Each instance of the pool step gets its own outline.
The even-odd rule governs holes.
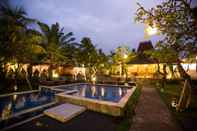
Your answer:
[[[67,103],[63,104],[62,104],[55,107],[53,107],[44,111],[44,114],[52,118],[64,123],[65,122],[66,122],[78,115],[85,111],[87,109],[84,107],[80,106]]]

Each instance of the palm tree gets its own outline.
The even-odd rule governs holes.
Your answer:
[[[35,20],[28,18],[26,13],[22,7],[12,7],[9,2],[10,1],[4,1],[0,3],[0,22],[1,26],[0,31],[0,61],[1,65],[4,64],[6,64],[8,62],[13,62],[13,61],[19,64],[19,62],[24,62],[25,58],[27,57],[23,57],[28,55],[27,50],[29,50],[29,45],[27,39],[31,38],[27,36],[27,35],[29,31],[29,27],[28,29],[29,24],[33,23]],[[15,74],[16,72],[15,78],[17,77],[20,66],[17,67]],[[31,89],[31,83],[30,85],[28,78],[27,80],[29,86]]]
[[[0,33],[0,39],[1,43],[0,48],[2,52],[3,49],[3,53],[1,55],[1,59],[13,60],[13,59],[17,60],[21,58],[20,56],[24,53],[24,52],[21,50],[25,48],[24,40],[28,25],[34,21],[34,20],[27,17],[26,14],[26,13],[22,7],[15,7],[15,8],[10,5],[9,1],[1,3],[0,4],[0,22],[1,26]]]
[[[68,47],[69,44],[73,44],[72,43],[75,39],[76,38],[72,37],[74,35],[72,34],[74,33],[70,32],[66,34],[63,32],[64,30],[62,27],[61,29],[58,23],[50,25],[52,26],[50,27],[46,24],[39,22],[38,23],[38,24],[41,30],[43,37],[43,44],[42,44],[47,53],[47,56],[45,62],[49,63],[50,65],[48,72],[49,79],[51,80],[52,78],[52,70],[54,65],[58,64],[62,64],[69,59],[64,55],[63,51],[65,51],[62,49]]]
[[[107,56],[103,53],[101,49],[98,50],[93,44],[90,38],[86,37],[84,37],[81,41],[81,43],[78,49],[77,61],[82,65],[84,65],[88,70],[86,71],[85,78],[89,77],[88,78],[89,80],[97,75],[97,73],[98,69],[102,69],[106,64],[108,60]]]
[[[127,78],[127,74],[128,76],[127,71],[127,63],[133,59],[133,58],[137,55],[128,48],[130,47],[125,46],[121,46],[117,48],[116,47],[115,53],[112,53],[112,57],[113,61],[114,64],[119,65],[120,71],[119,70],[120,76],[121,78],[123,74],[126,76],[126,80]]]

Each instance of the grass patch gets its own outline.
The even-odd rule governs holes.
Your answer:
[[[128,102],[125,108],[125,112],[123,117],[122,117],[117,129],[117,131],[128,131],[131,125],[133,116],[134,114],[134,109],[138,101],[139,97],[141,93],[141,88],[139,87],[137,87],[134,93],[130,98],[128,101]]]
[[[163,92],[162,92],[158,89],[159,92],[161,97],[166,104],[170,110],[172,114],[184,130],[188,131],[192,131],[197,130],[197,124],[196,126],[197,120],[197,94],[196,96],[193,92],[191,104],[189,108],[186,110],[181,112],[177,112],[171,105],[171,102],[173,98],[179,99],[181,91],[181,88],[183,85],[175,83],[167,83],[167,84]]]

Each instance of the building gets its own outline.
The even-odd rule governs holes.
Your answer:
[[[129,77],[144,78],[157,78],[159,77],[157,72],[158,70],[158,65],[160,69],[160,72],[163,72],[163,68],[166,63],[161,63],[159,64],[155,62],[155,61],[145,54],[145,51],[152,50],[154,50],[154,48],[151,41],[142,41],[144,42],[140,42],[137,51],[137,56],[131,61],[127,64],[127,72]],[[189,62],[185,61],[182,65],[183,67],[186,71],[192,78],[197,79],[196,64],[195,62]],[[172,78],[179,78],[180,76],[176,68],[176,64],[175,63],[172,67],[174,74],[172,74],[172,73],[168,66],[166,68],[167,74],[167,78],[171,79]]]

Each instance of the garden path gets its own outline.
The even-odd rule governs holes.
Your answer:
[[[181,131],[181,128],[177,125],[176,121],[172,118],[171,114],[167,107],[161,99],[161,98],[155,88],[143,87],[141,93],[141,95],[135,109],[135,115],[133,118],[132,124],[130,130],[131,131]]]

